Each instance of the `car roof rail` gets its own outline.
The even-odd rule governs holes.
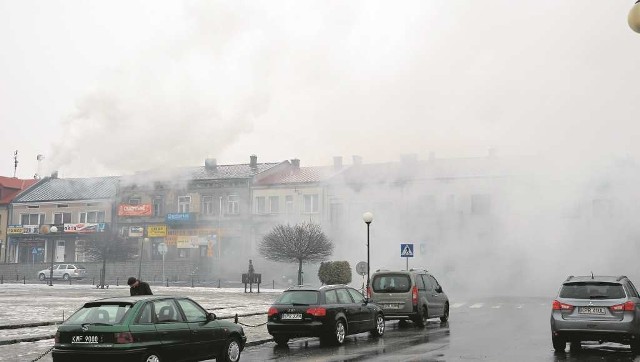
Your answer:
[[[378,269],[374,272],[386,271],[389,271],[389,269],[381,268],[382,269]]]
[[[625,279],[628,277],[624,275],[620,275],[616,280],[617,281],[621,281],[619,280]]]
[[[412,268],[408,270],[411,271],[422,271],[427,272],[429,271],[425,268]]]
[[[569,281],[570,280],[575,276],[571,275],[567,277],[565,281]]]

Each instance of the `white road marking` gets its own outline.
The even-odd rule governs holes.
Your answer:
[[[495,305],[490,308],[497,309],[501,308],[501,306],[503,305],[498,304],[500,305]]]
[[[480,308],[484,306],[484,303],[477,303],[472,305],[468,308],[473,308],[475,309]]]
[[[463,303],[454,303],[452,306],[451,304],[451,308],[458,308],[466,304],[467,303],[461,302]]]

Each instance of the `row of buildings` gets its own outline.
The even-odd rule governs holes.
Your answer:
[[[464,246],[471,258],[491,246],[496,250],[508,249],[512,239],[522,238],[523,230],[515,235],[513,225],[525,227],[534,213],[523,213],[522,205],[534,205],[546,191],[541,191],[528,171],[523,171],[523,161],[511,162],[489,153],[486,157],[447,159],[429,158],[421,161],[414,155],[403,156],[398,162],[366,163],[356,155],[347,166],[341,157],[335,157],[331,165],[302,167],[299,159],[262,163],[253,154],[245,164],[218,164],[216,159],[207,159],[198,167],[171,168],[139,172],[132,175],[84,178],[59,178],[56,173],[39,180],[0,179],[0,262],[9,263],[74,262],[92,261],[86,246],[97,240],[124,240],[137,250],[144,260],[181,260],[196,265],[227,264],[231,266],[239,260],[258,259],[257,246],[263,236],[279,223],[317,222],[335,243],[335,259],[357,262],[366,258],[366,226],[362,220],[362,213],[369,211],[375,215],[371,225],[372,265],[386,265],[401,262],[399,244],[414,243],[416,257],[445,252],[450,245]],[[587,205],[602,210],[611,206],[605,197],[585,201]]]

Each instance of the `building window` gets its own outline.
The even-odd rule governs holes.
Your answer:
[[[141,203],[141,199],[139,198],[130,198],[128,202],[129,205],[140,205]]]
[[[190,212],[190,208],[191,198],[190,196],[180,196],[182,197],[178,197],[178,212],[181,213],[188,213]]]
[[[486,215],[490,213],[491,204],[491,200],[490,195],[486,194],[475,194],[471,196],[471,213],[475,215]]]
[[[45,223],[45,214],[21,214],[21,225],[41,225]]]
[[[269,211],[271,214],[275,214],[279,213],[279,197],[277,196],[270,196],[269,199]]]
[[[293,201],[293,197],[292,195],[289,195],[285,196],[285,209],[287,214],[293,214],[293,205],[294,205]]]
[[[239,196],[237,195],[229,195],[228,198],[228,214],[239,214],[240,210],[239,209]]]
[[[79,215],[79,223],[101,223],[105,221],[105,212],[103,211],[92,211],[88,212],[81,212]]]
[[[344,208],[343,204],[339,203],[332,203],[330,206],[330,222],[335,225],[341,225],[344,219]]]
[[[317,213],[319,209],[318,206],[318,195],[316,194],[313,194],[309,195],[304,195],[304,213]]]
[[[255,210],[256,214],[264,214],[265,212],[265,197],[261,196],[255,198]]]
[[[213,197],[211,196],[202,196],[201,201],[202,204],[201,209],[201,213],[207,215],[211,215],[214,213],[213,206]]]
[[[53,223],[56,224],[60,224],[71,223],[71,213],[64,213],[58,212],[60,213],[54,213],[54,219]]]
[[[154,198],[153,201],[153,216],[156,217],[161,217],[163,213],[163,199],[161,198]]]

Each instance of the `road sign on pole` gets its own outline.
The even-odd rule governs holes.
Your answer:
[[[408,244],[401,244],[401,257],[405,257],[406,259],[406,268],[408,271],[408,258],[414,256],[414,247],[413,249],[414,244],[410,243],[406,243]]]

